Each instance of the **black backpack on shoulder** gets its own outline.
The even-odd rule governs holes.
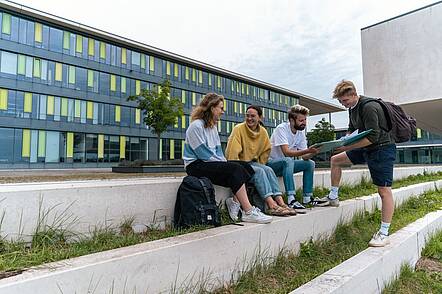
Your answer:
[[[221,226],[221,216],[215,198],[214,188],[210,180],[204,177],[200,178],[192,176],[186,176],[179,187],[174,212],[174,226],[178,228],[185,228],[196,225],[206,225]]]
[[[387,129],[382,128],[384,131],[389,132],[391,131],[391,134],[396,143],[400,143],[409,141],[416,132],[416,120],[412,117],[407,115],[403,109],[399,106],[391,102],[383,101],[382,99],[368,98],[362,102],[359,108],[359,116],[362,117],[362,109],[365,104],[372,102],[376,102],[380,104],[382,108],[386,118],[387,124],[388,125]]]

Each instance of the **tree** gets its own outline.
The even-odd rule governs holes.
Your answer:
[[[152,131],[157,137],[157,153],[159,156],[160,148],[160,140],[161,134],[167,130],[167,128],[175,124],[178,118],[183,115],[183,105],[179,98],[170,97],[170,81],[166,80],[162,83],[154,86],[152,90],[146,89],[142,89],[139,95],[134,95],[127,98],[128,101],[136,101],[138,104],[137,108],[144,114],[144,122]]]
[[[307,134],[307,137],[309,145],[312,145],[316,143],[333,140],[335,139],[335,128],[332,124],[328,122],[323,118],[317,123],[316,123],[315,127],[312,131]]]

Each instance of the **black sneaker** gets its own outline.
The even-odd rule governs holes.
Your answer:
[[[306,207],[302,205],[302,204],[295,200],[293,200],[287,205],[291,208],[296,209],[306,209]]]

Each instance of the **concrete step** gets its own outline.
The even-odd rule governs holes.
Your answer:
[[[76,233],[87,234],[96,227],[117,227],[126,219],[134,217],[134,226],[137,231],[147,227],[162,227],[167,223],[171,222],[178,187],[182,180],[181,176],[168,178],[154,178],[85,181],[5,184],[0,185],[0,215],[4,214],[1,229],[1,236],[11,240],[21,238],[29,241],[43,215],[45,216],[44,223],[54,227],[60,226]],[[395,180],[415,174],[442,171],[442,166],[396,167],[394,173]],[[355,184],[359,182],[362,177],[369,178],[368,169],[351,169],[343,171],[342,183]],[[330,178],[330,171],[317,171],[314,178],[316,186],[329,186]],[[230,195],[230,190],[216,185],[216,193],[217,201],[221,201]],[[302,177],[299,173],[294,176],[298,187],[302,187]],[[279,186],[283,187],[282,180]]]
[[[396,278],[400,273],[400,269],[405,264],[409,264],[413,269],[420,257],[422,250],[432,234],[438,231],[442,230],[442,209],[431,213],[400,230],[390,236],[390,245],[383,248],[369,248],[356,255],[302,286],[291,292],[291,294],[346,293],[359,293],[363,294],[380,293],[390,281]]]
[[[255,258],[275,257],[282,248],[297,253],[302,242],[326,236],[331,233],[339,222],[347,222],[357,213],[364,210],[373,211],[379,197],[376,193],[369,196],[343,201],[338,208],[332,207],[316,208],[301,216],[275,218],[271,224],[263,225],[246,223],[242,226],[230,225],[108,251],[48,264],[13,277],[0,280],[0,293],[19,293],[23,294],[40,293],[87,293],[93,289],[97,289],[95,293],[149,293],[170,292],[172,288],[198,291],[198,283],[204,283],[206,287],[213,289],[219,287],[237,277]],[[429,190],[442,187],[442,180],[434,182],[422,183],[394,190],[393,193],[396,203],[400,203],[409,198]]]

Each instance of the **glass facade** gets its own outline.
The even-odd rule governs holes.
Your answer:
[[[207,92],[217,92],[225,97],[225,114],[218,127],[223,146],[235,124],[243,121],[246,108],[249,104],[260,104],[264,110],[264,123],[270,135],[276,125],[287,119],[286,108],[299,102],[298,96],[243,79],[215,69],[205,68],[201,65],[187,64],[182,60],[148,49],[132,48],[99,34],[81,32],[66,26],[55,25],[46,16],[39,19],[2,8],[0,12],[0,80],[0,165],[27,167],[46,165],[105,166],[124,160],[151,159],[178,159],[182,156],[185,131],[190,122],[189,116],[193,108]],[[171,95],[180,98],[184,107],[184,115],[161,137],[159,157],[156,153],[156,137],[143,123],[143,115],[134,102],[127,102],[127,96],[139,94],[142,89],[152,89],[154,85],[166,79],[171,81]]]

